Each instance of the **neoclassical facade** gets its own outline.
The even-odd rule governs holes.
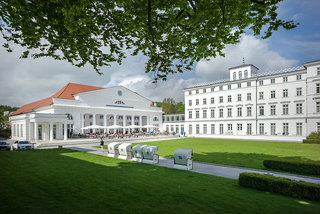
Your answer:
[[[246,64],[235,67],[229,69],[230,78],[226,80],[192,86],[184,89],[185,101],[185,117],[186,119],[185,126],[187,134],[194,136],[241,136],[241,138],[252,135],[263,137],[266,136],[293,136],[304,137],[314,131],[320,130],[320,61],[307,62],[303,66],[267,73],[259,73],[257,67],[251,64]]]
[[[98,131],[103,132],[110,131],[106,128],[97,130],[84,130],[81,128],[93,125],[97,125],[105,127],[116,125],[123,127],[123,131],[128,126],[134,125],[142,127],[148,125],[159,128],[162,123],[162,109],[155,107],[154,102],[122,86],[118,86],[106,88],[85,85],[73,83],[69,83],[56,93],[50,97],[24,105],[15,112],[11,114],[10,118],[12,134],[12,139],[19,140],[28,140],[34,142],[43,141],[66,140],[73,134],[84,134],[87,132],[94,132]]]

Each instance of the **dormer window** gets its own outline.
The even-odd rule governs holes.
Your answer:
[[[234,72],[233,75],[233,80],[236,80],[236,72]]]
[[[241,78],[242,80],[242,71],[239,71],[238,75],[240,80]]]
[[[115,100],[115,104],[122,105],[126,104],[122,101],[120,100],[116,101]]]
[[[246,69],[244,72],[244,78],[248,78],[248,71]]]

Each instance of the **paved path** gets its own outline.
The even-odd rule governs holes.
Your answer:
[[[250,168],[246,168],[229,166],[213,164],[203,163],[193,161],[193,167],[192,172],[211,175],[223,177],[233,179],[238,179],[240,173],[245,172],[253,172],[263,174],[267,174],[290,179],[295,180],[308,182],[313,183],[320,184],[320,178],[311,177],[299,175],[285,173],[254,169]],[[74,150],[91,153],[93,154],[105,156],[107,155],[107,153],[99,149],[93,147],[89,145],[80,145],[76,146],[71,146],[65,147]],[[158,166],[166,167],[169,168],[173,168],[173,159],[166,158],[160,157]]]

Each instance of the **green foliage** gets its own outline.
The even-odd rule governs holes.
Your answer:
[[[2,138],[6,139],[9,139],[11,136],[11,129],[0,129],[0,139]]]
[[[316,132],[313,132],[308,135],[310,136],[307,136],[307,138],[303,140],[303,143],[312,144],[320,144],[320,131]]]
[[[176,103],[176,101],[172,98],[164,98],[163,102],[159,102],[158,101],[157,106],[162,108],[163,112],[166,114],[184,114],[184,103],[180,102]]]
[[[107,1],[93,0],[39,0],[37,1],[0,1],[0,29],[6,42],[2,45],[7,51],[12,52],[12,42],[19,45],[26,50],[21,55],[22,59],[29,56],[34,58],[43,57],[51,57],[58,60],[65,60],[79,67],[89,64],[99,73],[99,69],[103,66],[109,66],[113,63],[121,63],[127,54],[136,55],[142,53],[148,58],[146,65],[146,72],[153,72],[155,81],[161,79],[166,80],[168,74],[190,71],[194,63],[200,60],[222,55],[225,45],[238,43],[241,35],[246,30],[250,29],[254,35],[262,35],[262,38],[267,38],[280,28],[291,29],[295,27],[296,23],[279,19],[277,10],[279,3],[283,0],[245,0],[241,1],[227,0],[179,0],[175,1],[161,0],[111,0]]]
[[[320,199],[320,185],[301,181],[297,181],[284,178],[276,177],[271,175],[254,173],[245,172],[240,174],[239,179],[239,185],[244,187],[257,189],[259,190],[271,192],[293,197],[296,198],[312,200],[319,201]]]
[[[294,161],[274,160],[264,160],[263,163],[264,166],[269,169],[273,169],[278,170],[295,173],[307,175],[315,175],[320,176],[320,163],[300,162]]]
[[[7,126],[9,123],[9,119],[8,115],[4,115],[4,112],[9,111],[7,112],[11,112],[14,111],[18,109],[17,107],[13,107],[5,105],[0,105],[0,130],[2,126]]]

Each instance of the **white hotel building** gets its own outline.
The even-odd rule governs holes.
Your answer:
[[[229,69],[230,79],[206,84],[202,84],[189,87],[184,90],[185,100],[185,131],[192,136],[208,136],[227,137],[238,136],[242,138],[252,135],[261,138],[268,136],[304,137],[312,132],[320,129],[320,60],[306,63],[300,67],[269,73],[260,74],[257,67],[250,64],[246,64]]]
[[[91,86],[73,83],[69,83],[53,95],[47,98],[30,103],[23,106],[11,114],[10,118],[12,134],[12,139],[17,140],[28,140],[34,142],[43,141],[66,140],[73,134],[85,134],[83,133],[98,130],[84,130],[81,128],[93,125],[97,125],[105,127],[116,125],[122,127],[121,131],[128,131],[127,126],[135,125],[142,127],[148,125],[159,128],[162,123],[162,109],[155,107],[154,102],[122,86],[118,86],[106,88]],[[106,128],[98,131],[113,131]]]

